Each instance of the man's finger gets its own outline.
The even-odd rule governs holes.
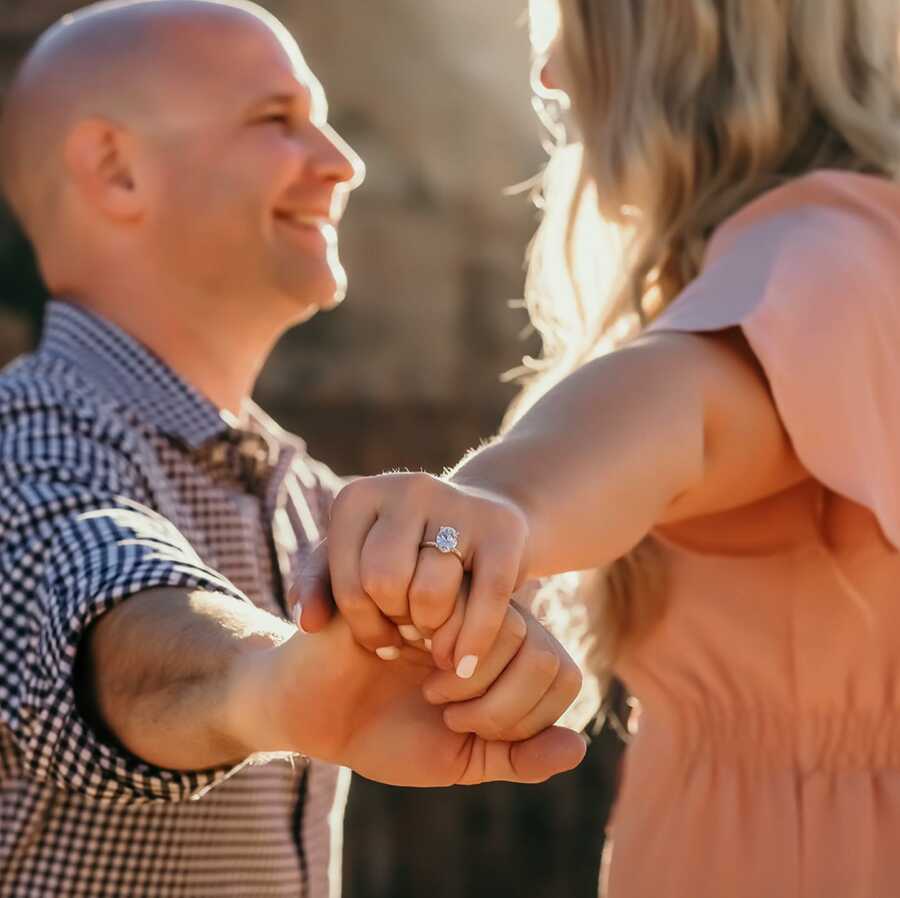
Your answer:
[[[498,740],[536,708],[554,684],[560,669],[561,659],[553,650],[548,640],[537,637],[525,644],[504,671],[481,697],[468,701],[449,705],[444,712],[444,720],[449,729],[460,733],[471,732],[489,740]]]
[[[505,781],[523,783],[535,783],[544,781],[557,774],[573,769],[581,763],[586,751],[586,743],[583,737],[571,730],[560,727],[552,727],[524,742],[487,742],[473,736],[465,769],[457,782],[462,785],[472,785],[493,781]]]
[[[443,717],[449,728],[457,732],[474,732],[484,737],[510,741],[520,741],[531,737],[557,722],[580,693],[583,678],[578,666],[552,634],[528,612],[523,610],[521,614],[529,630],[516,657],[481,698],[448,707]],[[552,675],[552,681],[542,690],[543,677]],[[426,687],[432,682],[433,677],[426,681]]]
[[[501,734],[503,741],[522,741],[530,738],[558,721],[579,695],[583,677],[578,667],[571,659],[565,658],[555,680],[538,704],[517,722]]]
[[[336,610],[330,584],[327,540],[323,540],[313,550],[307,558],[296,580],[289,591],[287,598],[287,610],[289,617],[303,632],[310,633],[318,632],[329,622]]]

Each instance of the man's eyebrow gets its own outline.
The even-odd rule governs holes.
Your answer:
[[[253,111],[275,107],[299,107],[309,118],[321,123],[327,122],[329,107],[325,94],[322,89],[307,88],[294,91],[275,91],[258,99],[252,103],[251,107]]]
[[[314,104],[314,99],[308,91],[283,92],[274,92],[255,99],[250,105],[253,110],[275,106],[282,106],[299,107],[304,110],[311,110]]]
[[[281,105],[294,105],[299,101],[304,105],[308,105],[309,100],[308,96],[300,92],[295,93],[289,92],[273,92],[256,99],[253,103],[254,106]]]

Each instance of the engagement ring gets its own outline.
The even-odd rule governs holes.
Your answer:
[[[434,541],[425,541],[421,543],[420,548],[435,548],[443,554],[451,554],[457,557],[460,562],[464,564],[464,560],[459,548],[459,533],[455,528],[448,526],[441,526]]]

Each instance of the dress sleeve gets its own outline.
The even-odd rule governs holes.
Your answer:
[[[765,196],[721,227],[713,239],[703,273],[653,324],[650,330],[713,331],[740,325],[767,378],[776,407],[800,461],[811,475],[833,491],[871,509],[889,542],[900,550],[900,186],[871,176],[824,173],[807,177]]]
[[[235,768],[188,772],[164,770],[147,764],[97,733],[80,712],[76,694],[74,666],[78,647],[92,621],[133,594],[160,587],[202,589],[245,599],[231,583],[204,564],[174,525],[148,507],[153,498],[122,447],[68,425],[66,410],[13,411],[0,415],[0,715],[0,724],[10,733],[28,776],[84,793],[99,801],[121,804],[191,799],[231,774]]]

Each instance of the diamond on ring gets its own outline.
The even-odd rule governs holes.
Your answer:
[[[453,552],[458,549],[459,543],[459,534],[457,530],[452,527],[445,526],[440,528],[435,539],[435,547],[444,554],[448,554]]]
[[[442,554],[455,556],[465,568],[465,560],[459,548],[459,533],[455,528],[447,526],[440,527],[434,540],[426,540],[420,544],[420,549],[431,548],[438,550]]]

